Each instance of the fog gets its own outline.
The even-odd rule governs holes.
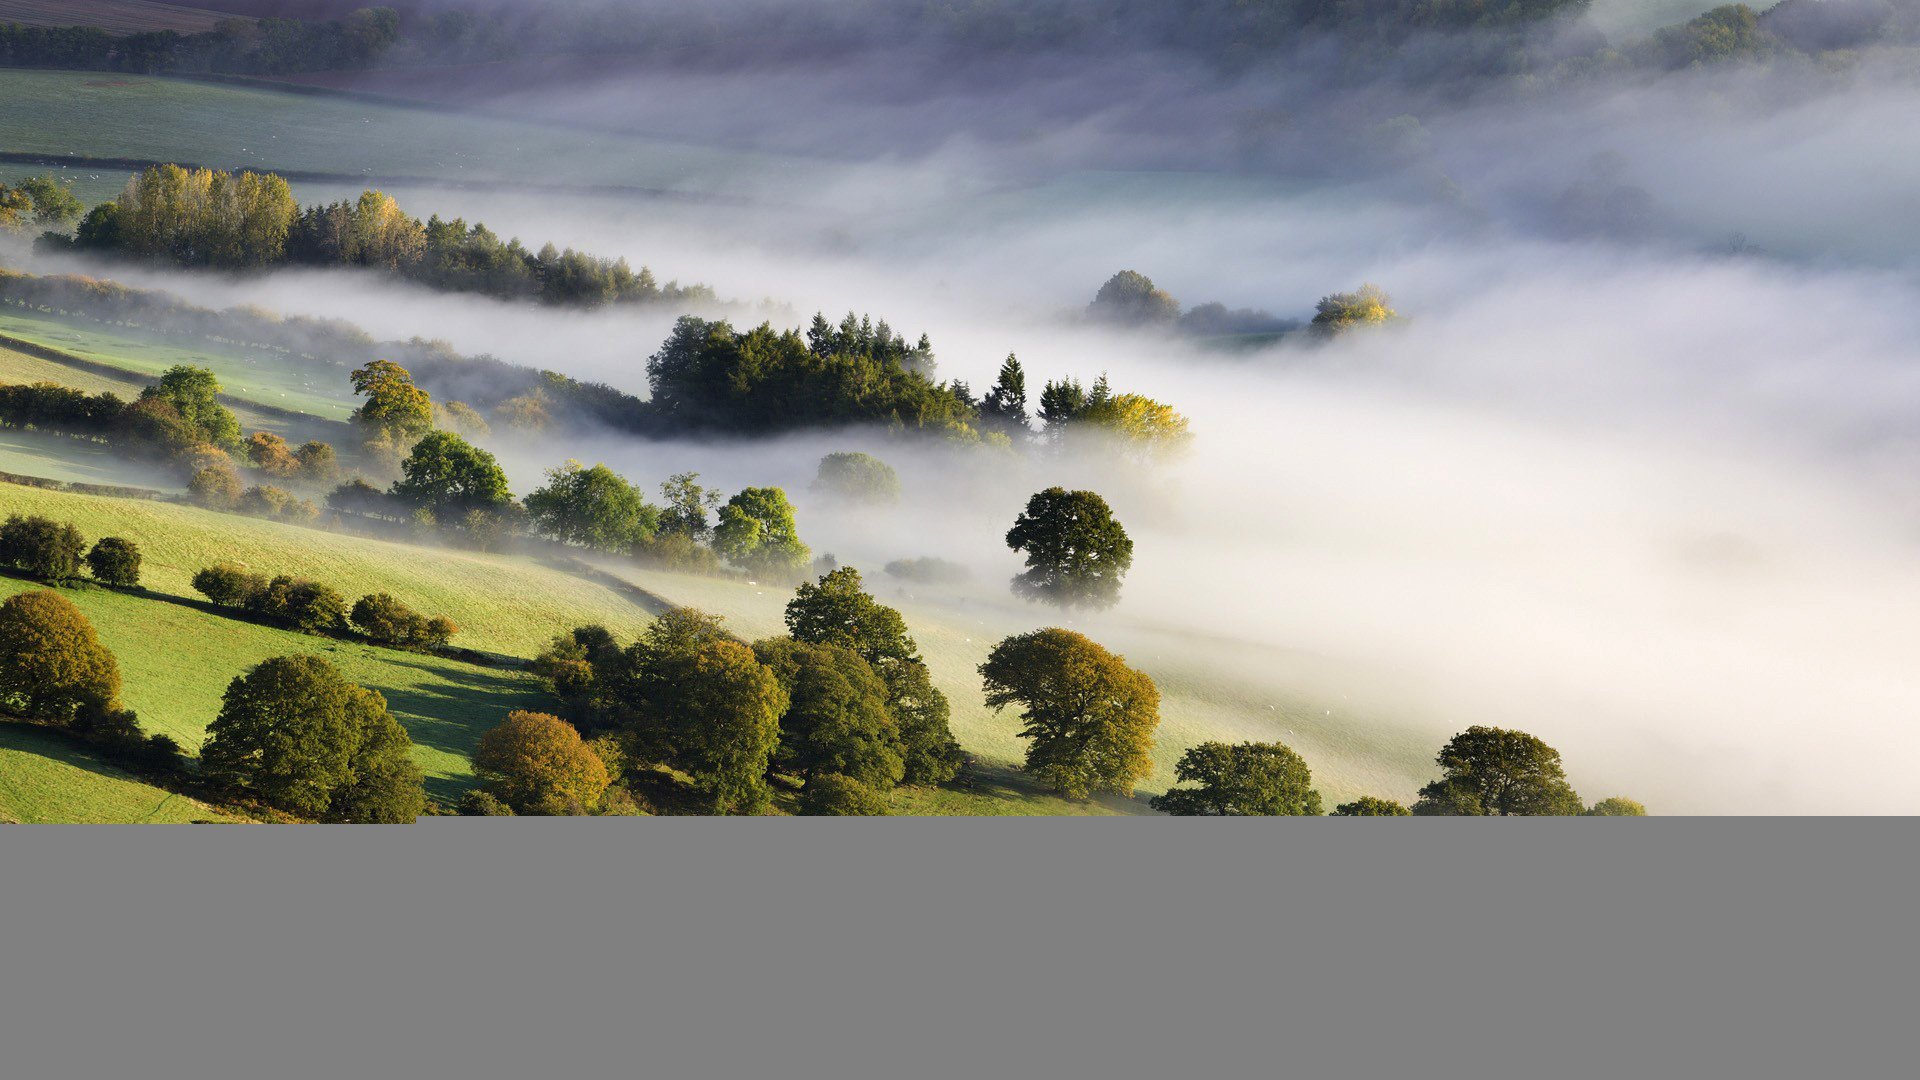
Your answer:
[[[1587,798],[1627,793],[1660,812],[1920,812],[1920,681],[1911,674],[1920,639],[1920,277],[1915,259],[1920,87],[1871,66],[1848,76],[1682,75],[1442,107],[1408,100],[1420,122],[1386,124],[1315,161],[1307,144],[1250,159],[1234,150],[1236,122],[1276,85],[1206,81],[1155,136],[1135,97],[1105,109],[1041,98],[1016,113],[1058,121],[1034,129],[971,123],[983,105],[1077,84],[1072,70],[1049,82],[929,92],[905,107],[819,72],[707,72],[671,136],[696,129],[702,100],[723,114],[758,101],[755,124],[714,131],[735,143],[790,121],[814,157],[837,162],[800,187],[765,178],[739,203],[423,188],[392,191],[413,212],[484,219],[499,232],[621,256],[751,305],[767,297],[794,313],[865,311],[933,339],[942,375],[984,390],[1009,351],[1025,363],[1031,400],[1050,376],[1096,377],[1174,404],[1193,420],[1192,452],[1153,468],[1090,453],[996,457],[848,432],[726,444],[650,442],[586,430],[496,446],[522,493],[564,457],[606,462],[645,487],[686,469],[725,487],[778,483],[796,497],[804,539],[877,577],[884,561],[932,554],[973,568],[973,587],[917,599],[1021,628],[1059,619],[1006,594],[1017,564],[1000,539],[1027,496],[1046,484],[1090,485],[1107,495],[1136,540],[1136,564],[1117,610],[1072,623],[1155,664],[1209,664],[1264,692],[1355,704],[1439,741],[1472,722],[1524,728],[1558,747]],[[421,336],[645,393],[644,366],[677,310],[571,312],[429,293],[347,273],[283,273],[252,280],[116,268],[114,277],[172,288],[200,302],[347,317],[383,339]],[[1212,300],[1304,319],[1320,295],[1373,280],[1392,293],[1401,323],[1318,346],[1296,336],[1255,351],[1222,352],[1173,335],[1091,326],[1081,313],[1100,282],[1119,268],[1139,269],[1189,305]],[[868,448],[900,468],[907,492],[897,509],[859,513],[823,504],[806,489],[820,453]],[[662,77],[622,73],[568,100],[610,124],[639,122],[622,106]],[[1144,59],[1138,86],[1177,96],[1188,62]],[[1222,114],[1212,131],[1176,131],[1198,101]],[[502,88],[516,109],[543,108],[522,88]],[[1168,148],[1198,149],[1174,169]],[[1375,121],[1400,114],[1376,98]]]

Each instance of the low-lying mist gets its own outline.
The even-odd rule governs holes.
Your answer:
[[[1524,728],[1560,748],[1583,795],[1630,794],[1658,812],[1920,812],[1920,681],[1910,673],[1920,645],[1920,282],[1914,274],[1915,84],[1871,71],[1783,90],[1755,75],[1692,76],[1441,112],[1383,129],[1376,167],[1313,175],[1281,169],[1101,172],[1114,132],[1098,123],[990,145],[963,134],[913,154],[872,157],[870,131],[829,190],[773,191],[742,205],[424,189],[394,193],[414,212],[483,218],[498,231],[620,255],[746,303],[771,298],[798,313],[865,311],[933,339],[941,375],[984,390],[1009,351],[1024,361],[1032,400],[1047,377],[1099,375],[1188,413],[1197,438],[1185,458],[1148,468],[1112,455],[959,451],[854,431],[745,442],[652,442],[581,430],[495,445],[522,495],[563,458],[605,462],[647,489],[683,470],[726,488],[778,483],[796,499],[803,539],[898,593],[879,568],[892,559],[935,555],[973,568],[971,587],[916,590],[916,598],[1022,629],[1064,619],[1007,594],[1017,564],[1002,538],[1029,494],[1053,483],[1099,489],[1136,539],[1136,564],[1117,610],[1070,621],[1148,666],[1211,666],[1254,688],[1359,705],[1442,739],[1473,722]],[[115,268],[114,277],[176,289],[199,302],[348,317],[381,338],[425,337],[645,393],[645,365],[677,310],[565,311],[435,294],[346,273],[285,273],[249,280]],[[1100,282],[1120,268],[1140,269],[1190,305],[1211,300],[1305,318],[1320,295],[1374,280],[1390,291],[1401,322],[1318,346],[1299,336],[1235,352],[1154,331],[1099,328],[1080,314]],[[857,512],[824,504],[806,488],[821,453],[868,448],[900,469],[906,492],[897,508]],[[738,96],[762,85],[736,72]]]

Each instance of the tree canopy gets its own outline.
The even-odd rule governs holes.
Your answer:
[[[997,710],[1018,704],[1023,725],[1020,736],[1030,740],[1025,767],[1060,794],[1081,800],[1095,793],[1131,794],[1135,784],[1152,772],[1150,753],[1159,719],[1159,692],[1151,679],[1084,635],[1056,627],[1008,637],[995,646],[981,669],[988,706]]]
[[[203,769],[212,780],[303,816],[338,821],[410,821],[424,803],[420,773],[411,760],[410,742],[379,694],[348,682],[324,657],[305,655],[270,658],[230,683],[202,750]]]
[[[66,726],[117,708],[121,679],[114,657],[100,642],[88,619],[67,598],[46,589],[15,594],[0,604],[0,707],[14,714]]]
[[[474,755],[475,767],[495,796],[518,813],[559,816],[588,814],[597,809],[611,780],[603,763],[571,724],[550,714],[515,710],[500,724],[483,734]]]
[[[1176,767],[1177,781],[1196,787],[1170,789],[1150,802],[1154,808],[1175,816],[1319,816],[1323,807],[1306,762],[1290,748],[1280,743],[1240,743],[1207,742],[1186,750]]]
[[[742,490],[720,508],[719,520],[714,529],[714,547],[723,556],[740,567],[759,574],[790,579],[805,571],[811,550],[798,538],[793,506],[780,488],[755,487]]]
[[[1025,554],[1028,570],[1012,579],[1015,594],[1065,607],[1107,608],[1118,602],[1121,583],[1132,563],[1133,543],[1103,498],[1091,491],[1069,491],[1055,486],[1034,495],[1005,538],[1010,548]]]
[[[573,459],[547,472],[548,484],[526,496],[525,504],[536,528],[561,542],[612,553],[626,553],[650,539],[659,529],[660,509],[646,501],[642,491],[601,463],[588,468]]]
[[[755,643],[754,653],[776,677],[790,702],[779,723],[779,744],[774,761],[777,770],[800,777],[805,786],[826,775],[841,775],[883,792],[898,784],[905,773],[899,730],[888,704],[888,688],[865,660],[847,647],[799,642],[785,637]]]
[[[454,522],[470,510],[498,510],[512,501],[506,476],[491,453],[475,447],[451,432],[433,431],[417,442],[401,466],[402,478],[393,485],[390,493],[410,505],[430,511],[441,522]]]
[[[1528,733],[1492,727],[1474,726],[1450,740],[1436,757],[1444,776],[1422,788],[1412,812],[1418,815],[1505,816],[1559,816],[1580,814],[1583,808],[1577,794],[1565,778],[1559,752]]]

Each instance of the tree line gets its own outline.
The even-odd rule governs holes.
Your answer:
[[[515,239],[505,241],[482,224],[431,217],[425,223],[405,213],[389,195],[369,189],[353,200],[300,207],[283,177],[270,173],[239,172],[165,164],[150,167],[132,177],[117,200],[96,205],[81,218],[72,234],[52,229],[40,238],[45,247],[214,269],[249,270],[282,266],[357,267],[378,270],[434,289],[569,306],[662,302],[715,302],[708,286],[658,283],[648,268],[633,269],[624,258],[606,259],[549,243],[532,252]]]
[[[258,19],[225,18],[205,32],[150,31],[119,35],[85,25],[50,27],[0,23],[0,66],[111,71],[145,74],[180,72],[274,75],[369,67],[382,60],[399,38],[400,18],[391,8],[365,8],[336,20]]]

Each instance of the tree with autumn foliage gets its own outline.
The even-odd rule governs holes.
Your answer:
[[[549,714],[516,709],[500,724],[482,735],[473,760],[489,791],[518,813],[557,816],[590,814],[597,809],[610,781],[605,765],[569,723]]]
[[[116,709],[121,682],[114,657],[100,642],[90,622],[69,600],[53,591],[37,590],[14,595],[0,605],[0,708],[17,715],[65,726]]]
[[[1025,768],[1062,796],[1081,800],[1099,792],[1130,796],[1135,784],[1152,772],[1151,751],[1159,718],[1159,693],[1152,679],[1084,635],[1058,627],[1008,637],[996,645],[980,668],[988,705],[995,710],[1018,705],[1023,725],[1019,736],[1030,740]]]

